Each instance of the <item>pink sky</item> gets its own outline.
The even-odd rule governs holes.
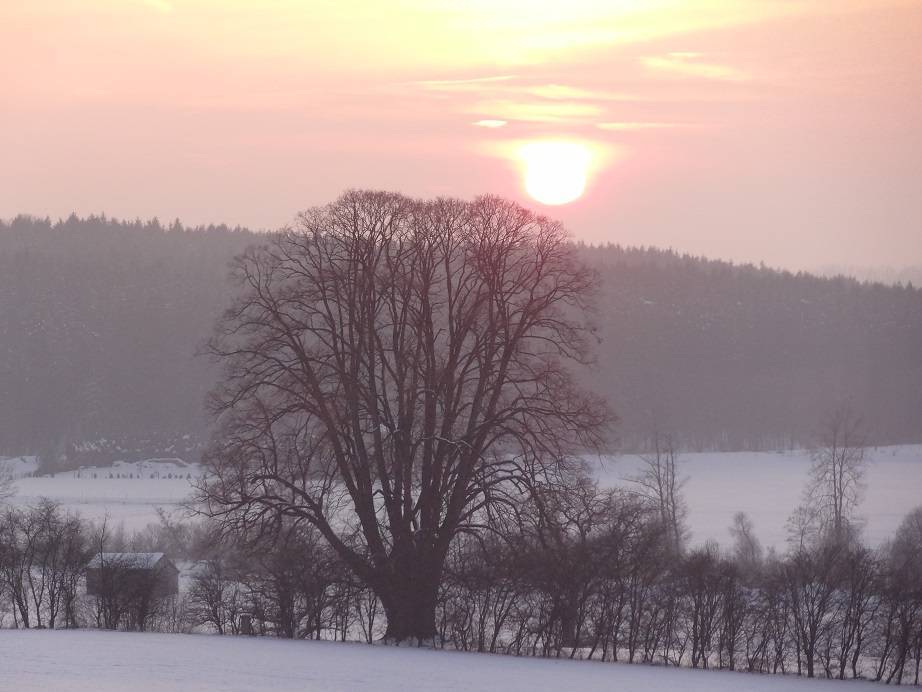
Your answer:
[[[347,187],[378,187],[420,196],[494,193],[509,196],[561,219],[580,239],[672,247],[697,254],[797,268],[922,264],[922,2],[876,0],[569,0],[565,2],[526,0],[399,0],[392,2],[248,0],[32,0],[0,3],[0,217],[99,213],[274,228],[289,222],[298,210],[330,200]],[[579,140],[597,153],[584,196],[568,205],[544,207],[527,196],[513,146],[546,139]],[[477,125],[481,120],[504,121],[500,128]]]

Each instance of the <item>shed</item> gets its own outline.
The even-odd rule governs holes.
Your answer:
[[[86,582],[87,594],[91,596],[111,596],[113,592],[130,593],[144,593],[156,599],[178,594],[179,569],[164,553],[111,553],[105,552],[96,554],[89,563],[86,570]]]

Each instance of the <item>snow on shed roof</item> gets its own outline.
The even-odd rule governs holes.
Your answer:
[[[153,569],[165,556],[163,552],[149,553],[106,552],[96,554],[88,564],[88,568],[95,569],[108,566],[115,567],[141,569]]]

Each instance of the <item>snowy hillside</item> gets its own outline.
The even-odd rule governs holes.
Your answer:
[[[200,692],[282,692],[370,690],[402,692],[411,690],[502,691],[613,690],[656,692],[681,689],[687,692],[867,692],[884,689],[875,683],[810,680],[804,678],[618,664],[369,646],[358,644],[237,637],[70,630],[0,631],[0,689],[22,692],[53,690],[60,692],[120,692],[128,687],[135,692],[195,691]]]

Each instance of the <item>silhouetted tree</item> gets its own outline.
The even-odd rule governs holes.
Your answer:
[[[649,452],[640,455],[641,465],[639,473],[632,479],[637,485],[641,494],[657,511],[668,538],[669,545],[676,554],[680,554],[688,532],[685,523],[687,508],[681,492],[686,480],[679,475],[678,466],[679,455],[675,440],[672,435],[655,431],[651,438]]]
[[[806,501],[818,514],[822,531],[836,540],[846,540],[854,530],[855,512],[861,497],[863,479],[866,468],[865,452],[867,443],[861,420],[848,405],[843,405],[831,412],[822,423],[819,438],[819,444],[814,450],[810,481],[806,493]]]
[[[378,595],[387,615],[387,640],[431,640],[436,633],[435,610],[444,562],[454,536],[479,525],[487,506],[504,500],[521,502],[525,478],[546,467],[558,472],[576,446],[595,446],[610,416],[599,400],[579,390],[564,364],[588,361],[588,333],[580,315],[594,288],[594,275],[577,261],[560,225],[509,202],[487,197],[471,202],[442,199],[425,203],[385,193],[350,192],[332,204],[301,214],[297,229],[273,236],[240,257],[235,264],[241,295],[219,324],[209,351],[224,364],[224,378],[211,403],[222,425],[207,459],[213,477],[200,494],[210,514],[240,528],[290,517],[314,525],[348,565]]]
[[[735,559],[742,569],[750,573],[755,573],[760,568],[763,555],[763,548],[756,534],[754,524],[745,512],[737,512],[734,516],[730,532],[733,539],[733,547]]]
[[[7,462],[0,460],[0,503],[4,502],[14,495],[16,491],[14,478]]]

